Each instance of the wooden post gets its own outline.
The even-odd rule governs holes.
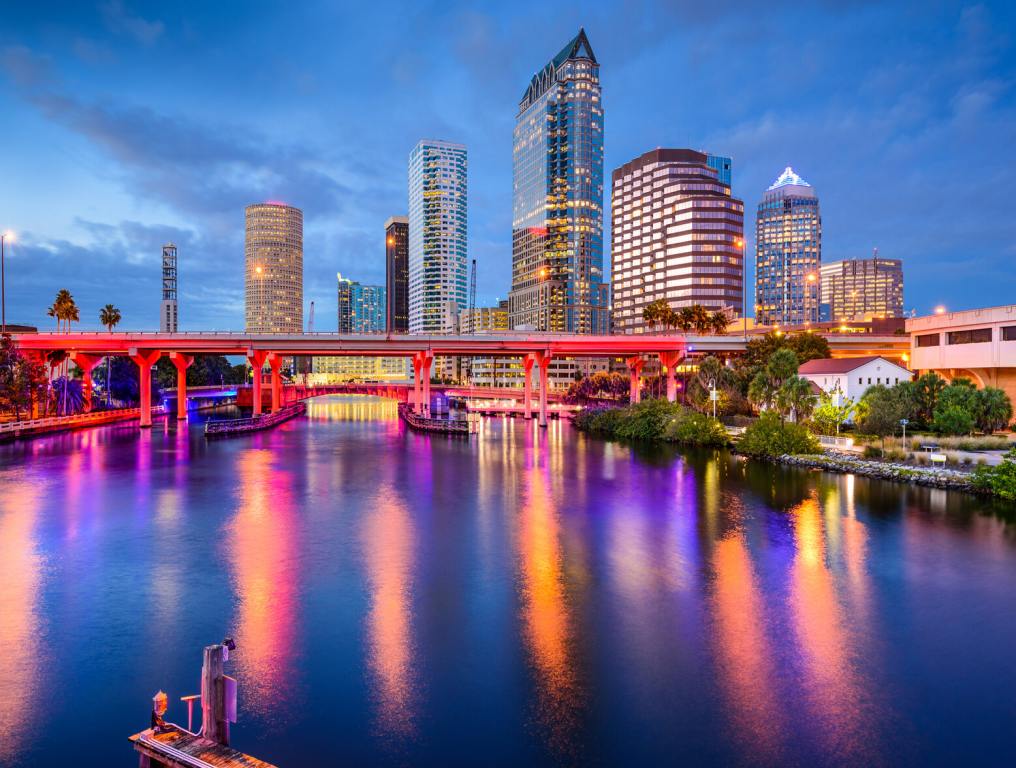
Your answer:
[[[205,647],[201,678],[202,737],[229,746],[229,725],[226,719],[224,696],[224,646],[220,644]]]

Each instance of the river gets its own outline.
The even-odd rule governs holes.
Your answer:
[[[1016,611],[1016,534],[1012,510],[961,494],[753,463],[723,452],[682,453],[672,448],[635,448],[583,436],[561,421],[542,431],[530,421],[489,419],[471,439],[415,434],[399,423],[393,403],[363,396],[311,400],[306,416],[259,435],[206,442],[199,423],[106,427],[0,446],[0,766],[137,765],[127,737],[147,726],[152,695],[161,688],[171,696],[168,719],[187,724],[180,696],[197,693],[202,647],[231,634],[238,647],[227,667],[240,683],[236,747],[278,765],[904,765],[1016,765]]]

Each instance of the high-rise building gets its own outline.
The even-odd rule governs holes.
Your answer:
[[[467,306],[467,151],[463,145],[437,140],[421,140],[410,153],[409,164],[408,267],[408,329],[410,333],[453,333],[459,309]]]
[[[743,296],[743,202],[732,197],[729,185],[722,182],[709,155],[689,149],[655,149],[612,171],[611,277],[614,333],[646,333],[653,328],[643,320],[644,306],[662,298],[674,309],[699,304],[712,311],[727,309],[740,314]]]
[[[708,166],[716,170],[719,181],[728,187],[732,187],[732,160],[730,157],[707,154],[707,162]]]
[[[878,257],[877,252],[871,258],[844,260],[823,264],[820,269],[820,293],[821,319],[825,321],[844,322],[856,322],[903,316],[903,266],[901,260]]]
[[[758,207],[756,223],[756,322],[761,325],[783,325],[796,326],[819,321],[819,271],[821,263],[821,219],[818,198],[813,188],[788,166],[765,193]]]
[[[177,247],[171,242],[162,247],[162,299],[160,309],[160,332],[176,333],[178,329],[177,256]]]
[[[366,285],[348,279],[337,273],[338,333],[381,333],[385,331],[386,290],[384,286]]]
[[[501,357],[495,356],[472,357],[465,360],[463,375],[473,386],[487,386],[506,387],[521,386],[524,374],[521,360],[516,356]],[[509,305],[507,300],[500,300],[496,306],[484,307],[462,310],[459,319],[459,332],[463,334],[503,332],[509,330]]]
[[[602,280],[603,256],[603,156],[604,126],[598,63],[583,29],[533,77],[519,102],[514,131],[513,164],[513,261],[512,286],[509,298],[511,328],[577,333],[607,333],[609,328],[609,290]]]
[[[245,284],[246,331],[250,333],[301,333],[303,328],[303,215],[300,209],[282,203],[268,202],[246,207]]]
[[[394,216],[385,221],[386,265],[386,328],[391,333],[407,333],[409,329],[408,316],[409,276],[408,267],[408,236],[409,222],[408,217]]]

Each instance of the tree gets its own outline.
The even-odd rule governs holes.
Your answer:
[[[730,321],[726,313],[722,311],[715,311],[711,317],[711,332],[720,335],[726,333]]]
[[[111,304],[107,304],[100,310],[99,317],[100,324],[105,327],[110,334],[121,320],[121,314],[118,308]],[[107,356],[106,375],[106,389],[107,407],[109,407],[111,401],[110,388],[110,369]]]
[[[858,406],[859,427],[863,432],[880,437],[884,454],[884,438],[891,435],[901,427],[900,420],[907,417],[908,412],[907,403],[901,391],[881,385],[874,385],[866,391]]]
[[[686,333],[690,331],[695,325],[695,314],[691,307],[683,307],[676,312],[673,318],[673,325]]]
[[[754,338],[747,343],[745,354],[739,362],[742,367],[763,367],[777,350],[787,348],[794,352],[799,364],[815,359],[823,359],[832,356],[827,341],[822,335],[805,332],[793,334],[785,334],[778,332],[770,332]]]
[[[647,304],[643,309],[643,321],[655,329],[662,325],[669,325],[668,321],[672,312],[670,306],[666,300],[661,298]]]
[[[940,391],[933,414],[931,427],[938,433],[948,435],[962,435],[969,434],[975,426],[975,415],[978,409],[978,395],[975,386],[968,379],[958,378]]]
[[[776,394],[775,400],[777,409],[782,415],[791,414],[793,421],[798,422],[808,420],[815,407],[817,398],[813,391],[811,381],[795,374],[788,377],[780,387]]]
[[[914,416],[923,426],[930,426],[939,395],[946,386],[946,381],[940,376],[932,371],[921,376],[914,382],[915,403],[916,409]]]
[[[784,382],[791,377],[797,375],[798,365],[796,354],[790,349],[777,349],[771,356],[763,369],[758,372],[749,385],[748,399],[760,409],[768,409],[777,406],[777,395]]]
[[[856,408],[852,398],[840,398],[840,404],[836,405],[833,395],[823,391],[819,396],[819,402],[812,416],[813,421],[822,434],[839,434],[840,426],[847,421],[854,415]]]
[[[975,421],[978,429],[987,434],[1006,428],[1013,419],[1013,407],[1009,397],[1003,390],[992,387],[986,387],[977,391],[975,402]]]
[[[786,346],[794,351],[800,364],[816,359],[825,359],[831,357],[831,352],[828,342],[825,337],[814,333],[804,332],[802,333],[790,334],[786,335]]]
[[[748,427],[738,440],[736,446],[738,451],[749,455],[774,457],[786,455],[811,454],[821,453],[821,449],[816,438],[803,425],[783,422],[776,413],[765,413]]]
[[[13,414],[15,420],[20,420],[23,410],[30,415],[35,404],[46,397],[48,382],[44,365],[23,355],[15,345],[10,334],[4,334],[0,342],[0,408]]]

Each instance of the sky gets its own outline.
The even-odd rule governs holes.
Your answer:
[[[98,328],[98,308],[110,302],[122,309],[124,331],[158,328],[161,246],[171,240],[179,246],[180,330],[242,330],[244,206],[266,200],[283,200],[304,209],[304,311],[315,300],[315,330],[336,329],[335,272],[366,283],[384,283],[383,220],[407,213],[407,154],[421,137],[462,142],[469,151],[468,251],[478,264],[478,304],[507,297],[511,277],[512,131],[519,100],[531,77],[584,26],[599,63],[605,115],[605,179],[612,169],[656,147],[690,147],[733,157],[733,194],[744,200],[751,285],[754,212],[763,192],[788,164],[814,186],[821,200],[824,261],[879,255],[905,260],[905,308],[924,315],[940,304],[956,309],[1016,303],[1016,47],[1016,3],[920,2],[638,2],[323,2],[16,2],[7,1],[0,26],[0,225],[17,236],[6,252],[7,321],[49,327],[45,311],[59,288],[71,290],[81,310],[81,329]],[[605,189],[605,267],[609,269],[609,189]]]

